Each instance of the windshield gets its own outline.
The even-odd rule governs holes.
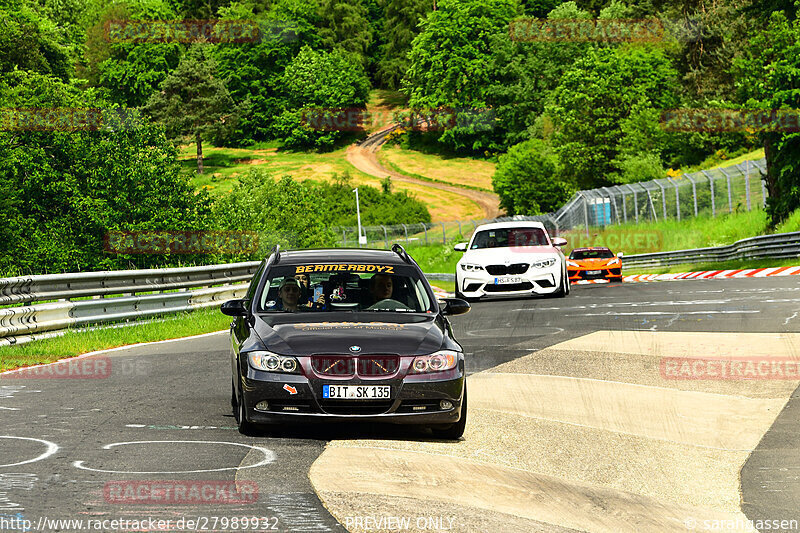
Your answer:
[[[472,242],[470,249],[477,249],[501,247],[545,246],[550,246],[545,231],[539,228],[529,228],[505,228],[479,231],[475,236]]]
[[[433,312],[433,298],[425,280],[420,278],[414,268],[397,265],[330,263],[279,266],[271,268],[266,282],[258,300],[260,312],[309,312],[320,313],[340,311],[418,313],[423,312]]]
[[[568,258],[573,259],[581,260],[585,259],[606,259],[613,258],[614,254],[610,250],[606,249],[601,249],[599,250],[573,250]]]

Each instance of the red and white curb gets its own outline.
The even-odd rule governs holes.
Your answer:
[[[647,274],[626,276],[622,279],[627,282],[671,281],[689,279],[717,279],[740,278],[754,278],[778,276],[800,275],[800,266],[791,266],[787,267],[780,267],[749,269],[701,271],[681,273],[659,274]],[[600,282],[608,282],[604,280],[596,280]]]

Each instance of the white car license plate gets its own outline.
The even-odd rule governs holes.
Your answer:
[[[494,284],[496,285],[513,284],[521,283],[522,279],[517,277],[513,277],[511,278],[495,278],[494,280]]]
[[[601,274],[602,271],[600,270],[589,270],[585,272],[589,275],[596,275]]]
[[[357,400],[362,399],[366,400],[370,399],[389,399],[391,392],[391,386],[351,386],[329,385],[323,385],[323,398],[328,399],[350,399]]]

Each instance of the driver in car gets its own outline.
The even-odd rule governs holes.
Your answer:
[[[393,281],[390,275],[384,274],[375,274],[370,280],[370,287],[369,289],[375,303],[379,302],[383,300],[392,298],[393,288]]]

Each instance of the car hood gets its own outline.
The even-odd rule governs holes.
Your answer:
[[[554,247],[546,246],[537,246],[533,247],[516,247],[494,248],[477,249],[467,251],[459,262],[474,263],[484,265],[509,263],[510,264],[530,262],[540,259],[557,256],[558,252]]]
[[[421,355],[433,353],[443,347],[444,333],[434,316],[401,316],[385,313],[343,313],[336,317],[326,316],[322,317],[312,316],[302,320],[286,321],[286,315],[270,316],[255,316],[255,330],[267,350],[284,355],[365,355],[374,354]],[[349,349],[354,346],[360,346],[360,351],[354,352]]]

